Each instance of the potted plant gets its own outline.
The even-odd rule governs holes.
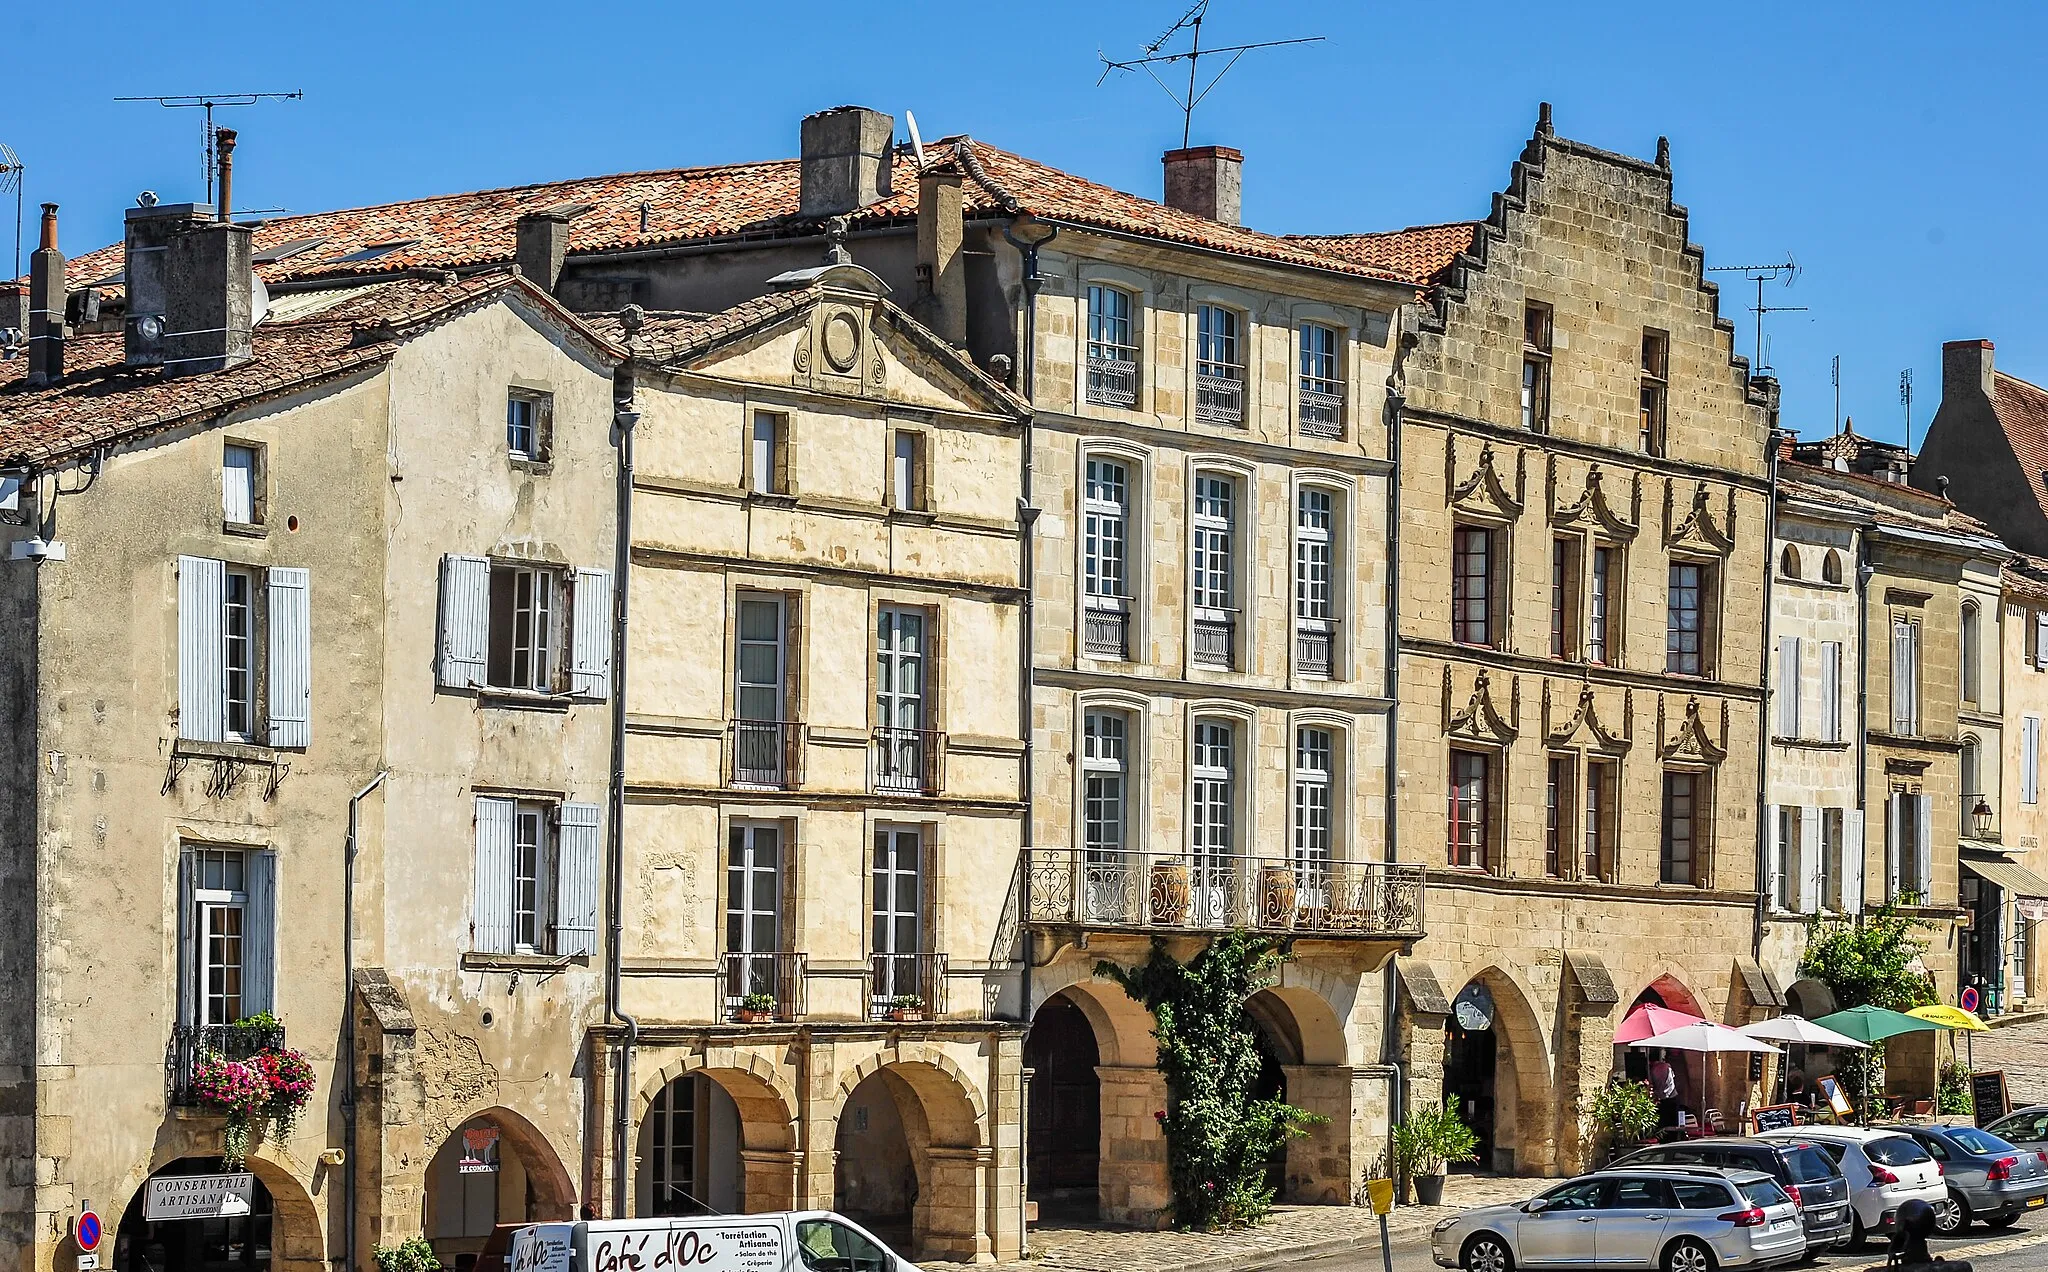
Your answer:
[[[773,994],[761,990],[744,995],[735,1014],[740,1023],[759,1023],[770,1022],[775,1019],[777,1000]]]
[[[255,1061],[231,1060],[217,1054],[208,1054],[201,1059],[193,1072],[192,1087],[202,1105],[224,1112],[226,1120],[223,1136],[222,1167],[228,1171],[239,1171],[245,1163],[254,1127],[260,1123],[273,1094],[263,1070]]]
[[[395,1247],[376,1246],[372,1249],[379,1272],[440,1272],[441,1267],[430,1243],[424,1236],[414,1236]]]
[[[1442,1205],[1442,1190],[1448,1165],[1471,1162],[1477,1157],[1478,1137],[1446,1104],[1416,1109],[1394,1132],[1395,1159],[1402,1178],[1412,1180],[1418,1205],[1433,1206]]]
[[[891,999],[888,1014],[890,1020],[900,1022],[911,1022],[920,1021],[925,1018],[925,1003],[921,996],[914,994],[900,994]]]
[[[1596,1131],[1604,1136],[1607,1160],[1611,1161],[1626,1151],[1647,1142],[1658,1126],[1658,1109],[1652,1090],[1646,1082],[1617,1076],[1594,1095],[1588,1106],[1588,1115]]]
[[[262,1117],[269,1121],[271,1134],[280,1145],[288,1141],[305,1106],[309,1103],[316,1085],[312,1067],[303,1054],[294,1048],[280,1046],[262,1049],[250,1062],[262,1073],[269,1090],[269,1097],[261,1111]]]

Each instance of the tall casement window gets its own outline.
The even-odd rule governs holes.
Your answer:
[[[1237,532],[1236,485],[1231,478],[1210,473],[1196,476],[1191,525],[1190,597],[1193,607],[1193,661],[1219,667],[1235,667],[1238,611],[1236,602]]]
[[[1448,862],[1453,867],[1487,870],[1491,867],[1490,840],[1492,768],[1493,758],[1484,752],[1453,750],[1450,754]]]
[[[1343,436],[1344,385],[1342,375],[1341,336],[1335,329],[1315,323],[1301,323],[1299,330],[1300,352],[1299,392],[1300,432],[1306,436],[1339,438]]]
[[[1553,312],[1550,306],[1530,301],[1525,305],[1523,364],[1521,386],[1521,422],[1524,428],[1537,433],[1548,432],[1549,424]]]
[[[1236,728],[1230,721],[1198,720],[1194,727],[1190,821],[1194,859],[1193,913],[1199,925],[1216,926],[1228,921],[1234,865],[1231,859],[1236,850]]]
[[[876,830],[872,868],[872,941],[871,1012],[886,1011],[897,996],[914,995],[932,1004],[935,986],[928,984],[921,968],[924,937],[923,901],[925,856],[922,833],[918,828],[884,827]]]
[[[1905,615],[1894,615],[1891,627],[1891,711],[1892,733],[1915,737],[1920,731],[1920,622]]]
[[[179,1023],[189,1027],[220,1026],[273,1009],[277,934],[276,853],[268,851],[189,844],[179,853],[179,966],[178,995]]]
[[[1244,390],[1245,372],[1242,318],[1237,311],[1220,306],[1204,304],[1197,309],[1197,378],[1196,419],[1201,422],[1239,426],[1244,420]]]
[[[612,578],[609,571],[450,554],[442,559],[440,647],[437,674],[440,687],[603,699],[609,696],[614,625]]]
[[[1295,550],[1295,667],[1301,675],[1328,677],[1333,674],[1333,653],[1337,624],[1334,593],[1334,559],[1336,544],[1336,499],[1330,491],[1306,487],[1298,493]]]
[[[1810,866],[1804,859],[1804,809],[1794,806],[1779,806],[1777,814],[1775,876],[1773,891],[1773,904],[1780,910],[1797,911],[1802,909],[1802,887]]]
[[[484,954],[532,953],[575,956],[592,954],[595,948],[601,810],[598,805],[509,796],[478,796],[475,802],[476,840],[473,902],[473,951]]]
[[[1579,606],[1581,593],[1580,572],[1580,540],[1567,536],[1553,538],[1551,561],[1550,650],[1552,657],[1562,659],[1576,658],[1578,651]]]
[[[560,574],[552,568],[494,566],[491,579],[491,615],[492,643],[487,681],[491,686],[546,693],[554,690],[560,615],[557,592]]]
[[[788,417],[780,413],[756,409],[752,415],[747,471],[747,489],[754,494],[787,494],[790,490],[788,475]]]
[[[1589,577],[1586,643],[1587,659],[1591,663],[1604,665],[1619,661],[1620,645],[1619,617],[1620,613],[1619,592],[1622,556],[1620,548],[1597,543],[1593,548]]]
[[[1801,708],[1803,640],[1797,637],[1780,639],[1778,649],[1778,680],[1776,689],[1777,733],[1781,738],[1794,739],[1801,737]]]
[[[1904,904],[1926,905],[1931,903],[1931,799],[1921,791],[1895,790],[1887,800],[1887,834],[1888,898]]]
[[[1842,645],[1838,642],[1822,642],[1820,646],[1820,739],[1826,742],[1838,742],[1842,740],[1842,713],[1841,696],[1842,670]]]
[[[927,641],[927,613],[923,610],[883,605],[876,614],[875,663],[878,787],[919,792],[935,788],[936,739],[929,733],[927,666],[930,653]]]
[[[223,495],[222,508],[224,525],[248,527],[262,524],[264,502],[264,477],[262,469],[262,448],[253,444],[228,442],[223,444],[222,484]]]
[[[1498,643],[1495,578],[1497,546],[1503,532],[1478,526],[1458,525],[1453,530],[1453,562],[1452,628],[1454,641],[1462,644],[1492,646]]]
[[[178,557],[179,687],[178,736],[194,740],[257,743],[283,748],[303,748],[310,744],[310,647],[309,572],[303,568],[238,566],[214,559]]]
[[[927,476],[927,438],[923,433],[908,429],[898,429],[891,435],[890,506],[899,511],[929,511],[929,492]]]
[[[1959,756],[1960,794],[1958,805],[1960,816],[1960,836],[1966,839],[1978,838],[1975,822],[1974,810],[1980,801],[1990,806],[1983,779],[1981,743],[1975,736],[1965,736],[1962,741]]]
[[[507,449],[511,457],[537,463],[545,463],[550,455],[553,396],[548,392],[517,387],[508,389],[506,412]]]
[[[651,1186],[646,1213],[655,1216],[679,1216],[699,1213],[703,1207],[698,1200],[696,1176],[696,1098],[699,1085],[693,1074],[664,1084],[650,1108],[647,1121],[649,1149],[648,1174]]]
[[[1576,765],[1572,757],[1553,755],[1548,759],[1546,789],[1545,820],[1545,874],[1550,877],[1564,877],[1572,862],[1573,818],[1576,801]]]
[[[755,993],[768,993],[785,1005],[785,986],[778,983],[776,954],[781,951],[783,940],[783,876],[782,827],[776,823],[734,822],[729,829],[726,879],[725,992],[729,1003]]]
[[[1128,743],[1129,715],[1117,710],[1091,709],[1084,713],[1082,761],[1082,842],[1091,864],[1114,865],[1117,857],[1126,848],[1128,820]]]
[[[1335,734],[1329,729],[1305,726],[1296,729],[1293,803],[1294,819],[1293,855],[1297,864],[1309,872],[1320,874],[1332,858],[1333,832],[1332,786],[1335,763]]]
[[[1084,596],[1084,650],[1088,655],[1121,660],[1128,657],[1131,592],[1129,544],[1130,538],[1131,469],[1124,462],[1092,456],[1085,461],[1083,590]]]
[[[1974,706],[1982,701],[1981,678],[1981,665],[1982,661],[1980,609],[1973,601],[1962,605],[1959,656],[1961,675],[1961,689],[1963,701]]]
[[[1717,579],[1715,566],[1707,562],[1675,560],[1669,564],[1667,607],[1667,673],[1709,677],[1714,671],[1713,653],[1716,639],[1715,609],[1717,602]]]
[[[793,654],[797,597],[777,593],[743,592],[736,597],[736,640],[731,751],[733,781],[744,785],[783,786],[794,783],[798,728],[794,719],[796,659]]]
[[[1824,808],[1819,810],[1820,820],[1817,904],[1832,913],[1846,913],[1849,907],[1846,879],[1847,863],[1844,858],[1845,826],[1844,810],[1839,808]]]
[[[1640,417],[1639,446],[1644,454],[1658,456],[1665,454],[1665,438],[1668,392],[1668,364],[1669,338],[1666,332],[1646,328],[1642,334],[1641,352]]]
[[[1660,881],[1666,884],[1703,885],[1706,858],[1710,777],[1705,773],[1668,769],[1663,775]]]
[[[1605,882],[1616,882],[1616,847],[1618,840],[1618,808],[1617,787],[1619,766],[1615,761],[1589,759],[1586,764],[1584,817],[1583,821],[1580,869],[1582,878]]]
[[[1135,407],[1138,400],[1138,356],[1133,319],[1134,304],[1131,294],[1112,287],[1092,285],[1088,288],[1086,398],[1091,403],[1120,407]]]

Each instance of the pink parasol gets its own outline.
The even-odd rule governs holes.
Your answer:
[[[1613,1043],[1620,1045],[1638,1043],[1671,1030],[1704,1023],[1700,1017],[1651,1003],[1643,1003],[1633,1009],[1616,1029]]]

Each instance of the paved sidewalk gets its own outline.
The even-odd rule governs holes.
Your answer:
[[[1972,1056],[1978,1070],[2004,1070],[2009,1097],[2015,1108],[2034,1103],[2048,1102],[2048,1014],[2034,1014],[2013,1021],[1995,1025],[1990,1032],[1977,1034],[1966,1040],[1958,1036],[1959,1053]]]
[[[1356,1246],[1377,1247],[1378,1221],[1368,1208],[1336,1206],[1278,1206],[1266,1223],[1255,1229],[1212,1234],[1170,1231],[1150,1231],[1052,1223],[1031,1228],[1029,1260],[1021,1263],[992,1265],[999,1269],[1049,1268],[1085,1272],[1218,1272],[1222,1269],[1246,1269],[1339,1251]],[[1468,1207],[1525,1199],[1553,1181],[1459,1175],[1448,1179],[1442,1207],[1399,1206],[1389,1218],[1389,1235],[1395,1243],[1424,1237],[1438,1221]],[[972,1264],[924,1263],[927,1272],[965,1272]]]

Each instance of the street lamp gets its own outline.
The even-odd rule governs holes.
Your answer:
[[[1977,839],[1985,839],[1990,836],[1994,811],[1987,801],[1981,795],[1971,812]]]

